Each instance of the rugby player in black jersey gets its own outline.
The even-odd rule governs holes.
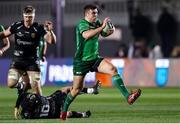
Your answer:
[[[21,88],[21,84],[17,83],[19,79],[25,71],[28,75],[30,80],[30,83],[33,93],[39,94],[41,95],[42,93],[40,85],[40,69],[37,51],[37,48],[39,44],[40,40],[40,38],[44,38],[44,40],[48,43],[52,44],[56,43],[56,37],[53,31],[53,27],[52,22],[46,20],[44,25],[34,22],[35,14],[35,10],[36,9],[31,6],[26,6],[23,11],[23,20],[18,22],[13,23],[9,28],[2,32],[0,32],[0,39],[2,39],[11,35],[14,34],[15,39],[15,43],[14,48],[13,57],[8,74],[8,87],[13,88]]]
[[[65,87],[60,90],[58,90],[53,93],[49,96],[46,97],[38,94],[33,93],[23,92],[20,94],[18,96],[16,103],[15,108],[17,108],[14,114],[15,118],[18,119],[21,117],[21,118],[25,119],[29,119],[52,118],[58,118],[60,117],[60,113],[61,111],[67,95],[70,91],[73,88],[71,87]],[[68,111],[67,113],[67,117],[70,118],[86,118],[90,116],[91,114],[91,112],[89,110],[84,112]],[[100,83],[98,80],[94,87],[93,87],[97,94],[99,91]],[[88,88],[83,88],[81,92],[82,93],[89,94],[87,91]]]

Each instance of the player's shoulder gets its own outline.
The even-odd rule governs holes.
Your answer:
[[[84,20],[86,19],[81,19],[78,24],[78,25],[89,24],[88,21]]]
[[[17,21],[13,23],[12,22],[11,26],[18,26],[16,27],[23,25],[23,21]]]
[[[84,19],[83,19],[79,20],[79,21],[76,27],[78,29],[82,27],[86,27],[89,26],[89,22]]]

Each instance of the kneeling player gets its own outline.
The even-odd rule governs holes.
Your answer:
[[[50,118],[58,118],[60,117],[60,113],[66,97],[67,96],[67,92],[68,94],[72,88],[73,87],[66,87],[56,91],[54,93],[49,96],[45,97],[37,94],[24,92],[21,95],[20,93],[16,102],[15,117],[17,120],[20,114],[21,118],[27,119],[31,119]],[[91,114],[92,113],[88,110],[89,111],[83,112],[70,111],[67,113],[67,117],[70,118],[86,118],[90,116]],[[95,86],[97,87],[97,91],[99,88],[100,82],[99,84],[99,81]],[[87,92],[86,88],[82,90],[82,93],[87,93]]]

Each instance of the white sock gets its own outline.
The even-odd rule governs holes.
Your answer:
[[[82,112],[81,115],[82,113],[82,117],[86,117],[86,112]]]
[[[87,93],[89,94],[93,94],[94,92],[94,88],[87,88]]]

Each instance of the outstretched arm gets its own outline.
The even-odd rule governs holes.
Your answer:
[[[3,39],[3,46],[4,47],[0,48],[0,56],[2,56],[5,51],[10,47],[10,43],[8,37],[5,36],[9,36],[11,34],[9,30],[10,29],[4,30],[4,29],[2,26],[3,32],[0,32],[0,38]]]
[[[3,39],[11,35],[10,28],[9,26],[9,28],[1,32],[0,33],[0,39]]]
[[[9,39],[7,37],[3,39],[3,46],[4,47],[0,48],[0,56],[2,56],[5,51],[10,47]]]
[[[47,33],[48,34],[44,35],[44,39],[50,44],[55,44],[56,42],[56,37],[53,31],[53,26],[52,22],[48,21],[45,22],[45,27],[47,31]]]

